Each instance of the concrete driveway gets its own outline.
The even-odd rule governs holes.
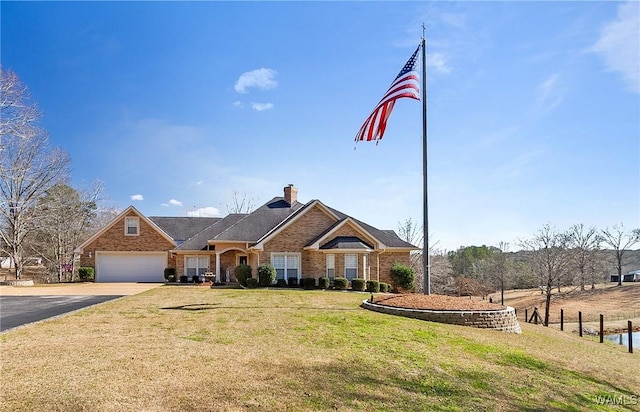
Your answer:
[[[30,323],[57,316],[124,296],[134,295],[159,286],[161,284],[113,283],[81,283],[79,284],[68,284],[40,285],[29,287],[0,286],[0,332]]]

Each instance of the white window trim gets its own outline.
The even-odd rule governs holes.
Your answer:
[[[196,273],[198,273],[199,269],[206,269],[206,271],[209,271],[210,265],[210,256],[208,255],[185,255],[184,258],[184,267],[183,271],[185,276],[188,276],[187,273],[188,268],[187,263],[188,258],[196,258],[197,263],[198,261],[198,265],[196,268]],[[206,258],[207,262],[206,267],[200,268],[199,264],[201,258]]]
[[[356,254],[345,254],[344,257],[344,277],[347,278],[347,269],[354,269],[356,270],[356,274],[355,278],[359,278],[358,265],[358,255]],[[355,256],[355,262],[356,266],[354,267],[348,267],[347,264],[347,257],[349,256]]]
[[[330,278],[332,277],[335,278],[335,254],[326,254],[325,265],[325,275]],[[329,257],[333,258],[332,259],[332,264],[333,265],[329,266]],[[333,276],[330,276],[329,271],[331,268],[333,271]]]
[[[139,236],[140,234],[140,219],[139,217],[127,216],[124,220],[124,235],[127,236]],[[128,228],[130,227],[127,223],[131,221],[135,221],[136,232],[135,234],[131,233],[128,233]]]
[[[301,278],[301,252],[271,252],[270,257],[270,263],[275,267],[274,261],[274,257],[278,255],[283,255],[285,263],[285,280],[289,279],[288,278],[286,270],[290,269],[287,263],[287,256],[297,256],[297,276],[298,282]]]

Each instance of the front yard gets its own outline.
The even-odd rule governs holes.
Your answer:
[[[294,290],[212,290],[208,288],[165,286],[56,319],[0,334],[2,354],[1,410],[179,411],[288,410],[522,410],[607,410],[609,406],[600,404],[609,395],[628,400],[627,410],[640,410],[640,405],[631,403],[639,394],[638,354],[627,354],[624,348],[548,328],[523,324],[523,335],[517,335],[393,317],[363,310],[358,305],[369,294]]]

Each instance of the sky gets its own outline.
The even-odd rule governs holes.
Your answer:
[[[640,227],[640,2],[340,2],[0,2],[0,60],[3,68],[16,72],[43,114],[40,124],[49,134],[51,144],[70,153],[72,184],[79,189],[102,181],[110,205],[123,209],[131,204],[147,216],[225,216],[236,192],[258,206],[283,193],[283,186],[294,184],[303,203],[315,199],[378,228],[396,230],[407,218],[421,226],[423,213],[422,104],[416,100],[398,100],[381,143],[353,142],[358,130],[420,42],[424,22],[427,42],[427,169],[430,245],[440,250],[456,250],[459,246],[508,243],[516,250],[520,240],[531,238],[545,223],[564,230],[577,223],[602,229],[620,224],[629,229]]]

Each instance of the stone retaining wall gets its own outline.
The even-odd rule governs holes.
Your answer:
[[[501,310],[467,311],[440,311],[420,309],[411,309],[388,306],[371,303],[366,300],[362,303],[362,308],[382,313],[395,315],[435,322],[489,329],[497,330],[512,333],[522,333],[521,328],[516,317],[515,309],[511,307]]]

